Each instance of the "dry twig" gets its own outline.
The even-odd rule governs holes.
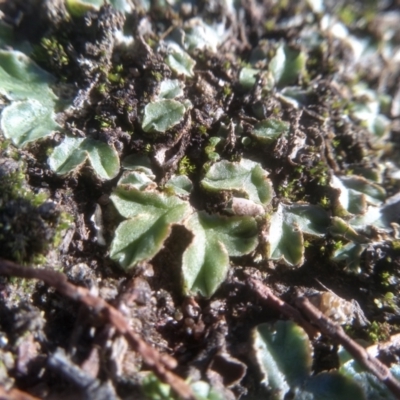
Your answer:
[[[0,275],[13,276],[24,278],[41,280],[54,288],[63,295],[80,302],[91,308],[93,312],[102,317],[109,323],[112,324],[119,333],[124,336],[133,349],[141,355],[144,361],[163,382],[168,383],[171,387],[181,398],[189,400],[194,400],[195,398],[188,384],[181,378],[169,370],[176,367],[177,364],[175,359],[167,355],[162,355],[155,349],[149,345],[138,335],[131,331],[128,323],[120,311],[111,306],[104,300],[90,293],[88,289],[76,286],[68,281],[65,275],[61,273],[46,269],[39,269],[24,267],[4,259],[0,259]]]
[[[400,382],[395,379],[388,368],[377,359],[371,356],[364,348],[349,337],[344,331],[340,325],[336,324],[310,303],[308,299],[304,297],[301,297],[296,300],[296,304],[312,322],[313,324],[317,325],[320,331],[344,347],[353,357],[357,361],[367,370],[372,373],[381,381],[382,381],[395,396],[400,399]]]
[[[266,286],[259,281],[253,278],[249,278],[248,281],[249,286],[258,294],[260,298],[264,300],[267,304],[284,315],[288,318],[301,325],[311,339],[318,335],[318,331],[311,324],[306,321],[298,310],[287,303],[283,301],[273,294],[271,290]]]

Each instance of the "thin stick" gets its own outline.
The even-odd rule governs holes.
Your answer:
[[[69,282],[64,274],[47,269],[37,269],[29,267],[24,267],[4,259],[0,259],[0,275],[20,277],[30,279],[38,279],[53,287],[61,294],[71,299],[82,303],[91,308],[93,312],[102,317],[109,323],[113,325],[118,332],[123,335],[131,346],[136,351],[142,356],[143,360],[162,381],[169,384],[174,391],[182,398],[186,400],[196,400],[189,385],[181,378],[169,370],[176,367],[177,363],[175,359],[168,355],[162,355],[155,349],[149,345],[138,335],[132,332],[127,321],[121,313],[101,298],[90,293],[88,289],[77,286]]]
[[[344,331],[340,325],[336,324],[310,303],[308,299],[304,297],[301,297],[296,300],[296,304],[312,322],[313,324],[317,325],[320,331],[324,334],[328,336],[341,345],[352,355],[354,359],[366,368],[370,372],[376,376],[381,382],[385,384],[390,391],[400,400],[400,382],[395,379],[388,368],[377,359],[371,356],[364,348],[349,337]]]
[[[300,312],[295,308],[291,306],[287,303],[283,301],[273,294],[271,290],[265,285],[259,281],[253,278],[249,278],[248,281],[249,286],[270,306],[284,315],[288,318],[301,325],[311,339],[317,337],[318,333],[317,329],[304,319]]]

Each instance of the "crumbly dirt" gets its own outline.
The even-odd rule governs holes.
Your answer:
[[[2,19],[15,29],[18,40],[29,40],[33,48],[32,58],[59,80],[53,90],[73,106],[66,109],[61,105],[57,117],[62,129],[50,137],[18,150],[1,138],[0,179],[21,170],[19,192],[1,200],[0,224],[13,218],[23,207],[20,203],[41,193],[55,209],[30,205],[18,218],[28,222],[34,213],[36,218],[29,226],[43,241],[34,242],[18,260],[7,246],[15,237],[0,238],[0,256],[26,265],[33,264],[62,271],[72,283],[86,287],[121,310],[134,330],[159,351],[173,356],[178,361],[177,374],[195,380],[202,379],[220,387],[227,399],[268,397],[260,384],[261,375],[251,350],[251,334],[256,325],[281,319],[279,310],[267,308],[246,282],[250,276],[267,284],[278,297],[292,305],[298,295],[325,291],[323,284],[344,300],[358,302],[361,317],[377,322],[379,340],[385,340],[400,329],[400,302],[397,296],[400,261],[399,248],[393,245],[394,232],[388,240],[372,241],[361,254],[361,274],[345,273],[345,264],[329,259],[338,241],[329,234],[322,238],[304,237],[307,242],[303,265],[295,269],[277,261],[257,260],[251,255],[231,260],[231,268],[225,281],[211,299],[183,296],[181,286],[181,257],[191,240],[191,233],[181,226],[174,227],[161,252],[154,258],[127,273],[108,257],[110,243],[120,219],[109,198],[119,178],[104,182],[97,178],[88,164],[67,176],[58,176],[49,169],[46,159],[49,151],[61,142],[65,134],[96,139],[114,145],[121,159],[132,154],[149,154],[160,188],[175,172],[187,173],[195,185],[189,201],[195,209],[223,214],[228,200],[225,195],[209,195],[198,184],[204,176],[203,166],[208,160],[205,150],[210,137],[217,136],[221,121],[215,121],[215,114],[222,110],[222,121],[228,126],[232,119],[241,124],[245,137],[251,137],[251,131],[257,120],[272,117],[290,122],[291,135],[264,146],[246,146],[244,141],[231,138],[216,147],[220,157],[232,161],[247,157],[259,161],[268,172],[275,192],[270,211],[283,201],[323,204],[331,214],[339,194],[327,183],[332,175],[346,175],[348,170],[387,168],[386,161],[395,160],[399,144],[400,116],[386,112],[392,126],[384,147],[376,148],[373,137],[362,123],[340,118],[351,100],[344,89],[355,79],[365,81],[377,92],[399,97],[399,62],[391,64],[377,56],[366,64],[353,62],[353,55],[343,42],[332,37],[328,47],[308,56],[307,76],[294,83],[313,90],[306,99],[306,112],[284,103],[274,94],[263,96],[261,80],[249,91],[243,91],[238,75],[255,48],[268,55],[274,41],[282,41],[296,48],[298,36],[306,27],[312,14],[307,2],[242,1],[241,11],[233,16],[222,1],[200,1],[190,8],[189,2],[176,9],[155,1],[148,11],[136,3],[128,18],[107,5],[78,17],[70,18],[62,0],[52,2],[12,0],[0,2]],[[0,276],[0,384],[7,388],[14,387],[43,399],[101,398],[142,399],[141,382],[149,368],[125,341],[81,304],[65,298],[43,283]],[[163,50],[156,51],[158,41],[173,26],[180,26],[195,15],[212,22],[226,21],[229,34],[217,52],[198,50],[191,55],[196,62],[194,77],[185,80],[184,98],[190,99],[193,106],[182,121],[162,135],[151,137],[141,127],[141,111],[157,91],[161,80],[176,76],[165,63]],[[385,34],[379,20],[391,14],[393,43],[400,43],[400,13],[395,2],[355,2],[352,10],[355,19],[347,21],[351,34],[378,38]],[[327,336],[314,341],[314,372],[326,371],[338,366],[337,347]],[[347,332],[354,338],[371,341],[370,322],[350,321]],[[98,233],[92,219],[96,206],[102,209],[106,246],[99,244]],[[126,34],[134,37],[134,47],[127,51],[114,38],[113,31],[125,27]],[[79,374],[68,367],[79,366],[83,375],[92,378],[102,387],[93,393],[79,381]],[[399,183],[383,172],[383,185],[389,197],[399,192]],[[345,2],[326,1],[326,13],[344,16]],[[58,41],[63,50],[50,54],[43,42],[44,38]],[[50,361],[61,348],[65,354],[60,367]],[[387,362],[398,358],[399,349],[385,355]],[[159,150],[166,150],[166,163],[158,163]],[[185,156],[193,169],[182,171]],[[389,291],[396,295],[388,302],[382,300]],[[110,74],[119,74],[118,83],[110,82]],[[57,224],[65,223],[57,234]],[[25,192],[33,193],[24,201]]]

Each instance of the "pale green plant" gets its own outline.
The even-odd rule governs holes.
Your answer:
[[[120,166],[118,155],[113,145],[109,145],[103,142],[88,138],[76,138],[67,136],[60,145],[55,148],[48,160],[50,168],[59,175],[65,175],[75,170],[89,160],[90,164],[97,175],[102,179],[108,180],[113,178],[118,174]]]
[[[360,400],[394,400],[394,397],[387,387],[372,374],[366,371],[344,351],[340,351],[340,366],[338,370],[333,370],[312,375],[312,348],[311,343],[305,331],[293,322],[280,320],[273,324],[267,323],[256,326],[253,335],[253,350],[262,375],[261,384],[269,391],[271,400],[283,400],[289,397],[298,400],[320,400],[324,399],[337,400],[347,399]],[[396,364],[391,367],[391,372],[399,378],[400,365]]]
[[[144,110],[144,116],[142,124],[142,127],[145,132],[164,132],[177,124],[182,120],[186,110],[184,105],[176,100],[168,99],[162,99],[149,103]]]
[[[11,103],[3,109],[0,122],[1,129],[5,137],[11,139],[14,144],[20,147],[32,142],[50,135],[59,127],[55,120],[55,110],[57,98],[49,86],[55,82],[53,77],[39,67],[27,56],[19,51],[11,50],[0,50],[0,93],[6,97]]]

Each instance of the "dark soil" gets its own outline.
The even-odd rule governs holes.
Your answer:
[[[299,48],[298,37],[324,16],[312,12],[307,2],[243,1],[239,12],[232,14],[223,1],[200,1],[173,7],[153,0],[148,11],[137,3],[126,17],[108,4],[81,17],[70,17],[62,1],[1,1],[2,19],[13,28],[19,41],[28,40],[34,49],[30,56],[59,80],[54,90],[73,108],[61,104],[57,118],[62,128],[52,136],[19,149],[0,137],[0,256],[30,267],[45,267],[62,271],[73,284],[86,287],[121,310],[134,330],[158,350],[178,359],[177,373],[185,378],[202,379],[222,388],[225,398],[268,398],[260,384],[261,374],[255,362],[251,343],[252,331],[258,324],[283,318],[278,309],[269,309],[246,282],[250,276],[268,285],[278,297],[292,305],[297,296],[327,291],[324,285],[345,301],[356,301],[360,307],[359,319],[348,320],[347,331],[354,339],[383,340],[400,331],[400,300],[397,296],[400,256],[394,231],[384,237],[375,231],[361,256],[361,273],[347,274],[345,262],[330,260],[338,240],[329,234],[321,238],[308,237],[303,265],[290,268],[281,261],[255,260],[254,254],[232,260],[227,279],[210,299],[182,295],[181,256],[191,240],[191,233],[181,226],[175,227],[158,256],[127,273],[107,256],[116,226],[121,220],[109,198],[121,175],[103,183],[87,165],[62,178],[48,169],[47,154],[66,134],[96,139],[115,146],[121,159],[131,154],[149,154],[159,188],[175,173],[186,173],[195,185],[189,201],[195,209],[224,214],[229,195],[210,195],[201,188],[210,137],[217,136],[222,122],[227,126],[233,120],[242,127],[244,138],[250,138],[255,122],[271,117],[290,122],[290,135],[267,145],[245,145],[246,141],[227,137],[216,149],[222,159],[236,161],[243,157],[258,161],[269,174],[275,193],[269,212],[274,211],[280,202],[304,202],[322,205],[333,216],[339,193],[328,184],[332,175],[343,176],[350,170],[381,170],[388,199],[399,191],[399,181],[390,177],[389,161],[396,164],[400,130],[400,115],[393,112],[394,104],[384,112],[390,123],[390,131],[380,146],[362,121],[341,118],[353,101],[345,87],[362,80],[377,93],[399,98],[400,64],[382,59],[378,52],[366,62],[356,61],[348,44],[332,35],[307,55],[306,74],[290,84],[312,89],[300,109],[282,101],[276,88],[265,95],[261,77],[251,90],[244,90],[238,79],[241,70],[257,51],[268,54],[277,40]],[[104,398],[142,399],[141,382],[149,367],[143,364],[140,355],[128,347],[126,341],[83,305],[65,298],[43,283],[15,278],[0,277],[0,386],[16,388],[43,399]],[[194,78],[185,78],[184,97],[194,104],[183,120],[163,135],[149,136],[141,127],[142,110],[159,88],[160,80],[177,76],[164,62],[165,51],[156,45],[171,27],[180,26],[195,16],[210,22],[225,22],[229,34],[216,52],[205,49],[190,54],[196,62]],[[398,52],[400,41],[400,14],[396,2],[356,2],[350,7],[345,2],[327,1],[325,13],[344,19],[351,10],[352,19],[344,21],[353,36],[385,41],[381,19],[392,17],[391,43]],[[314,342],[314,372],[329,370],[338,367],[337,346],[324,336]],[[106,246],[98,244],[98,233],[92,219],[96,206],[102,209]],[[135,41],[128,50],[114,39],[113,31],[121,29]],[[65,352],[61,365],[51,361],[61,348]],[[57,51],[50,51],[44,38],[58,42]],[[83,384],[87,376],[99,385],[96,390]],[[166,163],[159,163],[157,154],[166,148]],[[398,360],[395,348],[386,357],[386,361]],[[6,236],[1,229],[9,223],[11,233]],[[183,171],[185,156],[192,168]],[[110,81],[110,74],[120,74],[116,82]],[[216,121],[215,114],[221,109],[223,117]],[[388,291],[395,296],[384,302]]]

